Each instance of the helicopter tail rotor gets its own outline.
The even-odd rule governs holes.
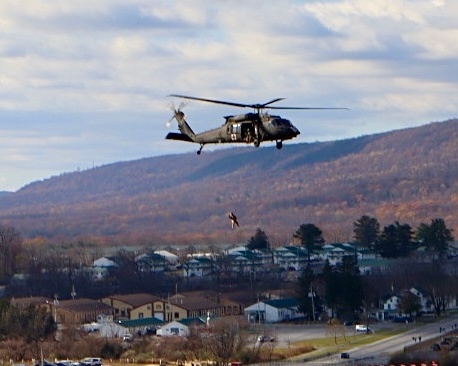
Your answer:
[[[179,107],[175,107],[175,105],[173,102],[169,103],[168,107],[172,110],[173,114],[171,118],[165,122],[165,127],[170,128],[172,124],[173,119],[176,119],[178,123],[183,117],[184,119],[184,114],[181,110],[187,105],[189,101],[187,100],[182,100],[178,106]]]

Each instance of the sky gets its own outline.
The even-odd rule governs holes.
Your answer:
[[[291,120],[302,133],[297,138],[283,144],[336,140],[416,126],[458,117],[458,0],[324,0],[320,1],[276,0],[82,0],[76,1],[42,0],[1,0],[0,5],[0,190],[15,191],[32,182],[69,172],[89,169],[102,165],[154,156],[197,151],[198,145],[163,139],[168,132],[178,130],[175,122],[169,130],[164,124],[172,116],[171,103],[178,107],[180,100],[168,94],[181,94],[248,104],[266,102],[275,98],[286,98],[275,106],[326,107],[346,107],[350,110],[288,110],[275,112]],[[198,132],[221,126],[226,115],[251,112],[247,109],[190,101],[183,109],[192,128]],[[205,151],[222,147],[206,146],[200,158],[205,158]]]

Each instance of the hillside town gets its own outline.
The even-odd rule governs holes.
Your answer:
[[[271,323],[292,321],[306,318],[309,314],[304,313],[294,287],[289,285],[297,282],[300,275],[309,262],[316,273],[322,272],[325,263],[334,266],[342,262],[345,257],[355,258],[362,276],[389,271],[389,267],[398,265],[400,261],[380,258],[373,252],[359,249],[350,243],[325,244],[310,256],[304,247],[293,244],[268,250],[252,250],[244,246],[230,247],[217,256],[210,253],[192,253],[183,258],[167,250],[157,250],[149,254],[142,254],[135,257],[136,272],[160,273],[180,277],[187,282],[213,278],[218,272],[217,267],[223,262],[226,266],[224,276],[240,275],[249,280],[250,285],[242,291],[222,291],[207,290],[175,292],[163,296],[146,293],[136,293],[114,294],[97,299],[81,298],[77,296],[78,290],[73,287],[70,299],[35,297],[14,297],[12,303],[21,306],[32,305],[42,307],[53,316],[56,323],[65,326],[81,326],[88,332],[97,332],[103,337],[135,337],[147,334],[156,334],[162,336],[178,335],[185,336],[190,334],[190,325],[204,327],[215,318],[230,316],[244,317],[248,323]],[[394,288],[379,299],[378,307],[372,307],[367,315],[364,308],[359,315],[364,319],[368,316],[373,321],[384,321],[396,319],[409,319],[420,314],[432,314],[436,312],[430,293],[418,283],[418,287]],[[111,271],[119,266],[116,256],[103,256],[94,260],[92,266],[81,268],[94,282],[102,281],[109,276]],[[284,284],[281,289],[256,290],[259,280],[274,276]],[[414,314],[405,314],[399,305],[407,295],[414,296],[419,305]],[[315,293],[313,297],[322,305],[316,312],[315,321],[332,318],[333,312]],[[457,292],[448,298],[441,311],[457,310]],[[449,266],[455,266],[458,258],[457,248],[450,245]]]
[[[363,215],[353,223],[354,242],[327,243],[320,228],[311,223],[301,224],[288,244],[272,246],[266,233],[258,228],[246,244],[226,244],[202,246],[170,246],[159,248],[140,246],[105,248],[82,241],[63,245],[33,245],[23,242],[18,232],[12,227],[1,228],[5,241],[0,252],[0,272],[3,276],[0,331],[5,339],[0,348],[0,357],[11,357],[20,348],[22,357],[35,357],[42,347],[55,358],[92,356],[116,359],[143,352],[145,359],[159,356],[169,359],[179,353],[182,360],[210,357],[226,365],[234,356],[248,363],[263,360],[286,348],[291,330],[298,332],[300,341],[310,329],[333,334],[337,345],[339,337],[346,347],[361,334],[372,334],[396,329],[404,333],[417,324],[431,324],[418,347],[429,347],[430,338],[436,337],[436,331],[431,326],[444,317],[453,320],[458,310],[456,289],[458,250],[451,231],[443,219],[437,218],[420,225],[414,230],[407,224],[395,223],[381,228],[376,218]],[[458,329],[449,324],[441,328],[440,336],[453,335]],[[272,330],[287,325],[286,335]],[[455,342],[451,340],[447,349],[454,352]],[[293,353],[310,353],[298,347]],[[227,343],[234,345],[230,350],[225,349]],[[352,338],[347,338],[352,328]]]

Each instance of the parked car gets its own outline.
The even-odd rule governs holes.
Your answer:
[[[260,335],[259,337],[258,335],[257,341],[261,343],[266,342],[274,342],[275,340],[275,338],[271,336],[271,337],[264,335]]]
[[[55,365],[56,366],[79,366],[79,362],[76,362],[72,360],[59,360],[54,363]]]
[[[35,366],[55,366],[55,364],[46,360],[39,360],[41,361],[37,361],[34,365]]]
[[[128,334],[127,334],[123,336],[123,341],[126,342],[131,342],[133,340],[132,335]]]
[[[89,357],[83,359],[78,363],[82,366],[102,366],[102,362],[101,358]]]
[[[355,325],[355,331],[357,332],[372,333],[372,330],[365,325],[362,325],[359,324]]]
[[[342,358],[340,359],[349,359],[350,357],[349,353],[345,352],[343,352],[340,357]]]

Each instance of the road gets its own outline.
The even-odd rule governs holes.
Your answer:
[[[440,329],[445,329],[447,332],[457,327],[458,321],[458,313],[436,322],[418,326],[399,324],[395,324],[387,322],[376,323],[371,325],[375,332],[381,329],[394,326],[407,328],[407,332],[366,345],[347,350],[350,355],[352,361],[358,360],[381,363],[387,362],[389,355],[401,351],[406,347],[414,343],[413,336],[424,341],[437,337],[441,335]],[[326,326],[322,324],[314,324],[310,325],[271,325],[265,327],[266,332],[275,336],[280,347],[284,347],[291,343],[302,340],[326,337]],[[336,364],[348,362],[348,360],[341,360],[339,355],[334,355],[312,362],[315,364]]]

